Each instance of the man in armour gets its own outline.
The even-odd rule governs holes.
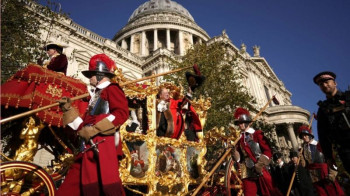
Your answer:
[[[238,125],[241,132],[241,138],[236,146],[237,148],[234,152],[234,159],[240,163],[240,167],[242,172],[243,190],[245,196],[256,196],[257,194],[265,196],[272,195],[282,195],[281,193],[273,184],[271,176],[266,167],[270,165],[272,154],[271,148],[269,147],[268,143],[261,130],[255,130],[248,125],[252,122],[250,115],[248,111],[242,108],[237,108],[234,115],[235,119],[235,124]]]
[[[326,100],[318,102],[319,107],[317,115],[318,120],[317,121],[318,135],[320,143],[326,159],[330,164],[334,164],[335,160],[333,154],[336,152],[339,156],[343,166],[346,171],[350,173],[350,104],[350,91],[343,92],[337,89],[336,76],[333,72],[326,71],[318,74],[313,78],[314,83],[319,86],[321,90],[326,96]]]
[[[299,138],[303,140],[302,149],[302,154],[300,162],[301,166],[305,167],[310,173],[312,182],[315,189],[319,196],[323,196],[344,195],[344,193],[340,187],[336,179],[337,173],[337,167],[334,165],[328,165],[325,161],[324,156],[322,152],[320,144],[315,140],[310,128],[307,126],[301,126],[298,130]]]
[[[119,170],[118,155],[122,155],[121,141],[119,135],[119,128],[128,118],[129,113],[128,106],[128,102],[122,89],[115,83],[111,83],[111,78],[115,77],[114,72],[116,68],[114,61],[104,54],[98,54],[91,58],[89,64],[89,70],[82,72],[84,76],[90,79],[90,84],[97,88],[92,92],[90,92],[91,97],[86,114],[82,119],[75,108],[71,106],[71,102],[69,98],[62,98],[59,102],[63,113],[63,124],[68,125],[74,130],[78,130],[77,134],[85,141],[85,150],[79,154],[75,162],[71,167],[63,183],[58,191],[58,196],[77,195],[75,196],[86,195],[125,195],[119,175]]]
[[[66,75],[67,70],[68,62],[67,58],[65,54],[63,54],[63,46],[56,44],[53,43],[46,46],[45,45],[45,49],[50,59],[50,60],[44,63],[44,67],[50,70],[65,74]]]

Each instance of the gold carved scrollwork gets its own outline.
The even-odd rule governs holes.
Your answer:
[[[44,129],[45,125],[42,121],[35,117],[31,116],[26,119],[19,137],[23,140],[23,142],[16,151],[13,158],[6,158],[15,162],[6,162],[4,168],[1,168],[1,174],[2,178],[1,187],[2,188],[1,192],[5,195],[7,193],[17,195],[30,195],[37,191],[43,191],[44,187],[48,188],[49,183],[45,181],[45,186],[43,181],[47,180],[48,175],[51,175],[52,179],[55,180],[61,179],[65,174],[70,166],[74,162],[74,158],[73,154],[67,153],[59,156],[57,160],[52,161],[52,167],[46,167],[38,169],[36,165],[32,163],[35,155],[38,150],[38,139],[41,132]],[[34,182],[38,185],[27,190],[22,188],[25,187],[31,186],[35,183],[30,182]]]
[[[201,97],[197,100],[193,100],[192,105],[196,111],[199,117],[202,126],[204,128],[207,117],[207,112],[211,106],[211,98],[204,99],[203,96],[199,96]]]
[[[46,90],[46,93],[51,94],[52,97],[55,97],[56,96],[60,98],[61,96],[62,98],[62,90],[61,88],[57,88],[57,85],[53,85],[53,87],[50,83]]]
[[[231,125],[227,131],[226,132],[224,127],[220,127],[220,128],[215,127],[208,131],[206,133],[204,140],[207,145],[213,145],[217,143],[218,142],[224,142],[228,144],[229,145],[234,141],[240,136],[240,131],[235,129]]]

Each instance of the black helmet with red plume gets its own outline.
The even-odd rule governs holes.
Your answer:
[[[114,72],[116,69],[116,67],[115,62],[106,55],[104,54],[98,54],[91,57],[89,64],[89,69],[90,70],[82,71],[82,73],[85,77],[90,78],[93,76],[102,76],[112,78],[115,76]]]
[[[237,108],[234,114],[235,121],[234,124],[237,125],[240,123],[248,123],[252,122],[252,121],[249,111],[243,108],[239,107],[240,108]]]
[[[313,136],[311,129],[307,126],[303,125],[299,127],[298,132],[299,138],[302,139],[303,135],[307,135],[311,137],[312,138],[314,138],[314,134]]]

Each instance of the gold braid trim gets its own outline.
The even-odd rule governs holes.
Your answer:
[[[13,159],[11,159],[1,152],[0,151],[0,155],[9,161],[13,161]]]
[[[131,188],[126,185],[124,185],[124,187],[133,192],[137,193],[138,194],[145,195],[147,194],[142,192]]]

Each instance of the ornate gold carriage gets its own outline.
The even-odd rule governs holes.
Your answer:
[[[228,137],[223,134],[224,130],[215,128],[207,132],[205,136],[199,133],[199,141],[188,141],[183,133],[179,139],[174,139],[166,137],[157,137],[156,132],[156,110],[157,100],[156,96],[160,87],[165,87],[182,98],[182,87],[178,87],[170,83],[164,83],[157,87],[154,81],[138,84],[131,84],[122,86],[129,102],[130,118],[120,129],[125,157],[120,161],[120,176],[127,192],[137,195],[190,195],[209,173],[208,162],[205,158],[208,146],[219,143],[225,146],[238,135],[233,129]],[[31,163],[31,159],[3,162],[1,166],[1,181],[2,195],[36,195],[40,194],[53,195],[73,159],[73,154],[65,150],[52,162],[50,167],[44,168]],[[239,173],[236,169],[232,160],[228,157],[224,163],[211,178],[201,191],[201,195],[214,195],[218,193],[229,195],[234,192],[240,196],[242,189]],[[200,98],[192,101],[191,103],[199,116],[202,126],[205,125],[207,110],[211,107],[210,98]],[[68,148],[51,127],[49,128],[63,149]],[[21,153],[32,153],[29,147],[22,149]],[[220,152],[215,152],[218,160],[223,153],[224,149]],[[37,129],[42,123],[34,125]],[[28,124],[23,129],[29,128]]]
[[[132,110],[147,110],[148,129],[144,131],[137,131],[135,132],[127,131],[128,123],[126,123],[121,127],[121,131],[123,142],[123,150],[126,155],[125,159],[121,161],[121,177],[124,184],[130,189],[128,185],[142,185],[146,186],[147,194],[152,195],[177,194],[187,193],[190,184],[198,184],[198,177],[207,173],[204,169],[206,162],[204,158],[206,151],[205,143],[202,138],[197,142],[187,140],[183,133],[179,140],[166,137],[158,137],[156,134],[156,95],[160,87],[164,86],[173,92],[176,91],[181,92],[181,88],[178,88],[169,83],[165,83],[158,87],[151,83],[146,84],[125,89],[125,93],[129,99],[137,99],[141,104]],[[192,104],[198,112],[202,125],[205,124],[207,110],[210,108],[210,99],[201,98],[192,102]]]

